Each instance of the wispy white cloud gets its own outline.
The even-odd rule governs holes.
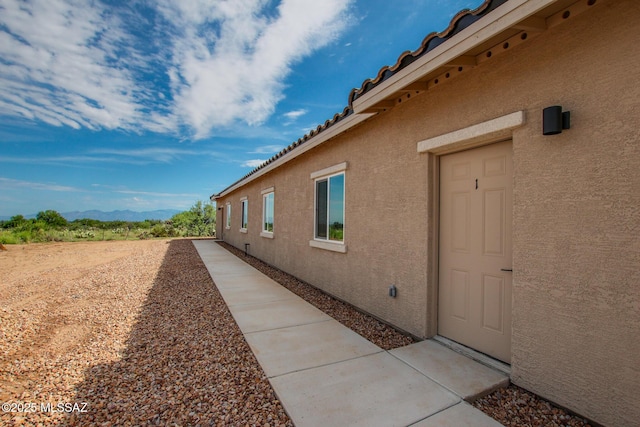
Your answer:
[[[291,120],[294,120],[304,115],[308,112],[306,109],[300,109],[298,110],[290,111],[283,114],[284,117]]]
[[[9,156],[0,156],[0,161],[7,163],[57,165],[73,165],[85,166],[98,163],[108,163],[142,165],[162,163],[169,164],[186,158],[190,156],[200,156],[221,157],[224,155],[215,151],[205,150],[198,150],[164,147],[148,147],[150,148],[128,149],[116,149],[104,148],[94,149],[81,154],[58,156],[44,156],[40,157],[36,156],[21,157]]]
[[[185,207],[189,206],[196,200],[202,197],[202,194],[181,192],[179,193],[161,192],[144,190],[132,189],[126,186],[106,184],[91,183],[92,195],[101,194],[100,199],[112,200],[113,205],[118,205],[138,208],[154,206],[158,209],[168,205],[178,207]]]
[[[283,98],[284,80],[289,73],[292,64],[335,38],[346,25],[345,10],[349,3],[341,0],[283,0],[271,17],[267,8],[271,2],[264,0],[229,0],[212,3],[203,1],[171,3],[165,0],[163,11],[168,12],[165,16],[184,30],[183,36],[174,43],[174,63],[170,71],[172,86],[180,119],[194,130],[196,138],[207,136],[213,128],[226,126],[240,120],[250,125],[262,124],[273,112],[276,104]],[[195,38],[193,34],[206,34]],[[212,31],[212,22],[217,31]]]
[[[266,161],[264,160],[258,159],[254,159],[252,160],[248,160],[242,163],[242,166],[245,167],[255,168],[261,165]]]
[[[287,126],[293,123],[300,117],[306,114],[307,114],[308,110],[304,109],[297,109],[299,110],[295,110],[284,113],[283,116],[285,119],[284,125]]]
[[[107,13],[98,2],[87,2],[80,0],[35,0],[29,1],[3,0],[0,22],[6,29],[0,32],[0,54],[3,59],[0,63],[0,111],[4,114],[43,121],[55,126],[85,127],[95,129],[135,128],[137,122],[142,120],[137,100],[144,97],[144,90],[138,87],[128,69],[117,63],[120,56],[118,50],[125,40],[125,34],[117,30],[122,27],[114,15]]]
[[[175,148],[149,147],[150,148],[130,149],[114,149],[104,148],[92,150],[90,153],[102,156],[107,155],[114,156],[120,162],[126,162],[128,158],[129,161],[153,163],[170,163],[183,157],[197,155],[202,155],[203,153],[199,151]]]
[[[203,198],[202,194],[187,192],[162,192],[139,189],[132,189],[125,186],[119,186],[107,184],[90,184],[85,188],[63,185],[53,182],[39,182],[0,177],[0,200],[5,204],[0,204],[0,207],[4,208],[3,215],[13,215],[18,212],[29,213],[43,208],[34,209],[25,201],[25,197],[36,197],[41,201],[41,205],[47,209],[55,209],[61,212],[79,209],[79,202],[86,209],[103,209],[106,205],[113,209],[136,209],[153,207],[155,209],[163,209],[169,206],[176,208],[187,208],[192,205],[194,201]],[[7,207],[13,211],[6,211]]]
[[[0,177],[0,188],[7,191],[9,190],[26,189],[46,191],[65,192],[82,192],[86,190],[75,187],[65,186],[52,183],[43,183],[26,181]]]
[[[93,129],[123,129],[135,132],[153,131],[202,138],[239,123],[258,125],[264,123],[280,100],[293,64],[337,38],[346,26],[349,0],[281,0],[275,8],[270,0],[233,0],[176,2],[167,0],[139,4],[135,9],[88,0],[3,0],[0,7],[0,114],[54,125]]]
[[[273,154],[278,152],[282,150],[283,146],[277,145],[265,145],[267,146],[263,146],[257,147],[254,151],[248,152],[251,154]]]
[[[114,190],[113,192],[121,194],[140,195],[158,197],[171,197],[169,198],[178,197],[198,197],[198,194],[192,193],[173,193],[151,192],[147,191],[125,190]]]

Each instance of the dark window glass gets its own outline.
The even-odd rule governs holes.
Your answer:
[[[328,181],[326,180],[316,181],[316,237],[327,239],[327,223],[328,217],[327,213],[328,203]]]

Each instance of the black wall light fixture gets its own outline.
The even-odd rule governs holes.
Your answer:
[[[562,112],[562,106],[551,106],[543,109],[543,135],[555,135],[561,133],[563,129],[570,129],[570,111]]]
[[[390,287],[389,285],[389,296],[393,298],[396,298],[397,294],[397,289],[395,285],[391,285]]]

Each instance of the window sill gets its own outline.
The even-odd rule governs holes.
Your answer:
[[[273,232],[266,232],[264,231],[260,233],[260,236],[266,238],[273,239],[274,237],[274,236]]]
[[[347,247],[345,244],[328,241],[310,240],[309,243],[310,246],[315,248],[322,249],[335,252],[343,253],[347,253]]]
[[[241,228],[239,231],[242,233],[246,233],[248,232],[246,228]]]

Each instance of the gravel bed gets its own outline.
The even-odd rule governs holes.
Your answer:
[[[481,410],[507,427],[519,427],[523,426],[534,427],[544,426],[557,427],[590,427],[591,425],[583,418],[570,414],[566,410],[557,407],[545,400],[534,394],[514,385],[497,390],[489,395],[479,399],[471,404]]]
[[[226,249],[252,266],[348,327],[382,348],[389,350],[416,342],[413,338],[402,333],[351,306],[328,295],[316,288],[286,273],[263,262],[224,242],[218,243]],[[473,402],[474,406],[507,427],[536,427],[540,426],[563,427],[590,427],[586,420],[568,413],[567,411],[554,405],[534,394],[514,385],[509,385]]]

